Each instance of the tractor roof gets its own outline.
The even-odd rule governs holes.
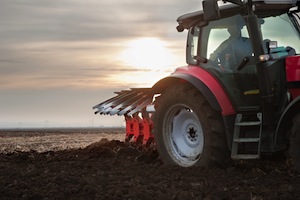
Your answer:
[[[258,17],[277,16],[282,14],[286,12],[291,8],[294,7],[294,4],[266,4],[262,2],[256,2],[255,13]],[[187,14],[180,16],[177,20],[178,24],[177,29],[180,32],[184,30],[199,24],[206,24],[207,22],[204,18],[204,14],[203,10],[202,10]],[[233,4],[229,4],[221,6],[220,7],[220,14],[221,18],[225,18],[238,14],[246,15],[244,7]]]

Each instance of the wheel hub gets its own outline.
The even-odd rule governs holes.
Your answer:
[[[199,126],[195,120],[193,119],[186,119],[184,123],[183,122],[182,132],[184,141],[189,147],[194,148],[199,145],[200,139],[198,135]]]
[[[195,127],[191,127],[187,128],[190,130],[187,131],[188,137],[191,141],[195,141],[196,137],[198,137],[197,132],[198,131],[193,128]]]

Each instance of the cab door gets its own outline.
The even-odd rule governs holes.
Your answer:
[[[190,31],[189,41],[188,43],[187,60],[189,64],[199,65],[201,67],[212,73],[221,84],[230,97],[232,103],[237,111],[246,108],[252,107],[255,109],[259,109],[259,94],[258,83],[255,64],[251,62],[244,63],[243,69],[237,71],[237,67],[242,63],[243,59],[247,57],[250,61],[253,55],[252,50],[251,43],[244,19],[241,15],[236,15],[231,17],[211,22],[206,26],[199,28],[193,28],[194,30]],[[206,62],[196,62],[200,58],[207,58]],[[200,55],[196,61],[196,55]]]

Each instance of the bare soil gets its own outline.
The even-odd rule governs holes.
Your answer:
[[[283,156],[268,157],[263,160],[241,161],[236,161],[229,167],[225,169],[215,168],[206,169],[198,167],[184,168],[173,166],[165,166],[160,160],[155,150],[149,147],[143,151],[135,146],[124,142],[125,130],[121,129],[98,129],[64,129],[0,130],[0,199],[83,199],[129,199],[134,200],[139,199],[143,200],[152,199],[169,199],[178,200],[185,199],[224,200],[241,199],[245,200],[274,199],[288,200],[293,199],[300,199],[300,176],[293,172],[291,163]]]

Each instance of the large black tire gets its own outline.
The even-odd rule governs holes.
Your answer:
[[[212,109],[207,101],[201,93],[192,86],[188,84],[181,83],[167,89],[157,100],[155,105],[156,111],[154,115],[154,136],[158,152],[162,161],[168,165],[178,165],[184,167],[189,167],[197,165],[206,167],[215,166],[221,167],[226,166],[230,163],[230,152],[228,148],[223,120],[220,113]]]
[[[293,122],[293,124],[291,130],[290,140],[289,153],[294,163],[295,170],[300,173],[300,113],[296,115],[295,115],[292,122]]]

